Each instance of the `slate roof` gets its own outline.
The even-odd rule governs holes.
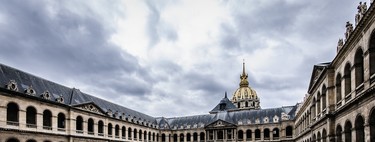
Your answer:
[[[110,109],[113,113],[118,112],[117,119],[121,114],[125,113],[125,117],[139,122],[144,122],[150,124],[156,124],[159,129],[169,129],[173,130],[178,129],[185,129],[202,128],[218,120],[225,121],[236,125],[241,123],[245,124],[250,121],[253,125],[256,119],[259,119],[261,124],[264,123],[262,118],[268,117],[270,121],[267,123],[277,123],[272,121],[274,116],[278,116],[281,121],[281,114],[284,113],[290,116],[290,120],[294,120],[297,105],[278,108],[250,110],[240,110],[234,106],[229,99],[225,96],[215,108],[210,113],[212,114],[167,118],[162,117],[156,118],[111,102],[104,100],[82,92],[77,89],[64,86],[41,78],[27,73],[2,64],[0,64],[0,83],[5,89],[5,85],[13,79],[17,84],[19,93],[23,93],[30,85],[36,92],[35,98],[41,99],[41,93],[48,90],[51,95],[50,102],[55,102],[60,96],[64,98],[64,102],[61,104],[73,107],[82,104],[87,104],[92,103],[96,106],[100,107],[101,111],[107,112]],[[226,105],[225,109],[220,110],[220,104],[224,104]]]
[[[19,70],[13,68],[2,64],[0,64],[0,81],[1,87],[5,87],[5,86],[10,80],[14,80],[17,84],[18,88],[18,92],[22,93],[31,85],[36,92],[35,97],[40,98],[42,93],[48,90],[51,95],[50,101],[54,101],[61,96],[64,98],[63,104],[70,106],[72,106],[84,103],[92,102],[99,106],[105,113],[109,108],[113,113],[117,112],[120,114],[125,113],[126,117],[130,118],[135,119],[135,121],[143,122],[151,124],[153,123],[156,124],[155,118],[150,116],[133,110],[99,98],[93,96],[82,92],[79,90],[74,88],[70,88],[47,80],[41,78]]]
[[[216,113],[221,111],[231,111],[240,110],[227,98],[227,94],[225,91],[225,95],[224,97],[220,102],[220,103],[213,108],[210,112],[211,113]],[[225,107],[223,110],[220,109],[220,105],[223,105],[224,103]]]
[[[204,115],[189,116],[183,117],[168,118],[164,118],[168,124],[169,127],[173,130],[179,129],[202,128],[218,120],[222,120],[236,125],[242,124],[244,125],[249,123],[251,124],[255,124],[257,119],[259,119],[259,124],[272,123],[280,123],[282,119],[282,112],[289,116],[289,120],[294,120],[296,111],[297,105],[294,106],[287,106],[278,108],[260,109],[247,110],[231,111],[221,111],[217,113]],[[278,122],[274,122],[273,119],[274,116],[278,116],[279,120]],[[263,119],[268,116],[269,122],[264,122]],[[162,128],[162,127],[159,123],[159,127]]]

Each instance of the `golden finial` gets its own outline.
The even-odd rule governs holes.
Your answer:
[[[243,73],[242,74],[243,76],[246,75],[245,70],[245,59],[243,59]]]
[[[243,58],[243,71],[241,76],[240,77],[241,80],[239,85],[241,86],[239,87],[248,87],[249,83],[247,79],[248,77],[248,76],[245,71],[245,62]]]

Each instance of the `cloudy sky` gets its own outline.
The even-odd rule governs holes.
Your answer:
[[[151,0],[147,1],[135,0],[92,1],[80,0],[27,0],[12,0],[8,1],[0,1],[0,63],[8,65],[66,86],[77,88],[87,93],[153,116],[180,116],[206,114],[219,102],[227,90],[229,98],[237,88],[244,58],[246,65],[246,70],[249,75],[250,86],[256,90],[261,100],[261,108],[268,108],[294,105],[302,100],[306,93],[313,65],[323,62],[329,62],[334,58],[338,39],[344,36],[346,21],[354,21],[358,0],[211,0]]]

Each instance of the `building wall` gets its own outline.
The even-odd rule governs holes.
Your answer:
[[[370,74],[370,66],[375,64],[375,62],[370,61],[370,56],[374,57],[375,54],[371,48],[370,40],[375,38],[373,34],[375,27],[374,21],[375,17],[374,7],[372,4],[368,11],[346,41],[342,49],[338,53],[330,65],[322,71],[321,76],[312,88],[297,113],[296,120],[296,141],[300,142],[315,141],[362,141],[360,137],[363,132],[364,141],[372,141],[374,136],[370,135],[370,127],[374,127],[374,123],[370,122],[372,110],[375,108],[374,89],[374,74]],[[319,114],[316,106],[318,105],[317,100],[321,99],[319,93],[325,84],[327,87],[327,108],[320,108],[327,111],[320,110],[321,113]],[[356,62],[356,53],[361,59],[357,61],[363,61],[363,71],[359,70],[360,64]],[[358,77],[363,73],[364,81],[357,84]],[[349,65],[349,74],[345,75],[346,65]],[[341,82],[336,82],[337,76],[341,75]],[[357,54],[361,49],[364,54]],[[341,84],[341,90],[339,88],[337,84]],[[345,90],[350,87],[350,91]],[[339,126],[343,130],[340,132]],[[341,100],[337,98],[341,96]],[[360,120],[364,120],[362,124]],[[340,90],[340,95],[337,90]]]

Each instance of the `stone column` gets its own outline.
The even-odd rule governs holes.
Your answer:
[[[88,134],[88,125],[87,121],[83,116],[82,128],[83,134],[86,135]]]
[[[194,141],[193,135],[194,137],[194,132],[192,133],[190,133],[190,141]]]
[[[177,140],[175,141],[180,142],[180,134],[177,133]]]
[[[37,119],[37,129],[39,132],[43,130],[43,114],[41,113],[37,113],[37,117],[36,115]]]
[[[353,124],[353,128],[351,130],[351,136],[352,142],[355,142],[356,140],[356,130]]]
[[[370,85],[370,76],[371,78],[370,71],[370,50],[366,50],[368,51],[364,51],[363,60],[364,60],[363,64],[364,74],[364,88],[368,88]]]
[[[52,127],[52,131],[57,131],[57,116],[54,115],[52,115],[51,122],[53,124],[51,126]],[[25,117],[27,117],[25,116]],[[53,113],[52,113],[53,114]],[[26,121],[25,122],[26,122]]]
[[[188,133],[184,132],[184,142],[187,142],[187,134]]]
[[[19,113],[18,117],[20,118],[18,118],[19,122],[19,128],[21,129],[25,129],[26,127],[26,111],[24,110],[19,109],[18,115]]]
[[[367,122],[365,122],[364,128],[365,126],[365,131],[364,136],[365,134],[365,142],[370,142],[371,140],[370,128],[370,124]]]
[[[108,132],[108,127],[107,129],[108,125],[108,120],[106,119],[104,120],[103,131],[104,137],[107,137],[108,133],[107,130]]]
[[[228,136],[227,131],[227,129],[224,129],[223,132],[223,141],[226,142],[227,138],[227,134]]]
[[[1,98],[0,100],[0,105],[4,105],[6,106],[0,106],[0,126],[6,126],[7,109],[6,105],[5,100],[4,102]]]
[[[217,136],[217,130],[213,130],[213,140],[216,141],[218,137]]]

